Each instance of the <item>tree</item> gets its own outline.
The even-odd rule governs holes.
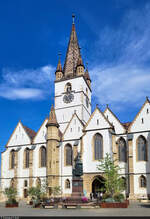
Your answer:
[[[60,195],[61,191],[61,187],[59,186],[54,186],[56,187],[52,187],[52,194],[54,197]]]
[[[116,194],[120,194],[121,192],[125,190],[124,182],[123,180],[118,173],[121,168],[117,165],[115,165],[115,162],[107,152],[105,159],[101,160],[99,165],[97,166],[98,170],[102,171],[104,174],[104,179],[105,177],[104,184],[105,190],[109,197],[113,198]]]
[[[41,200],[40,199],[41,194],[41,190],[40,186],[35,186],[37,187],[30,187],[28,191],[29,196],[33,197],[31,198],[37,201]]]
[[[8,201],[7,199],[7,203],[12,204],[16,203],[17,201],[16,202],[17,190],[16,189],[12,187],[5,188],[5,191],[3,192],[7,197]]]

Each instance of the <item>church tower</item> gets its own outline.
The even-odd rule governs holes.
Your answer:
[[[46,173],[48,181],[48,185],[49,189],[50,189],[55,186],[59,186],[59,149],[58,145],[60,140],[59,133],[59,125],[57,121],[55,111],[53,105],[52,105],[49,117],[48,122],[46,125],[47,129],[47,165],[46,164],[47,168],[46,169],[47,173]]]
[[[60,59],[59,61],[56,72],[55,89],[55,110],[57,118],[57,120],[60,126],[60,129],[63,133],[65,129],[71,118],[75,112],[83,123],[83,124],[87,124],[86,123],[90,117],[91,113],[91,82],[89,74],[86,70],[86,73],[85,70],[82,58],[80,51],[79,45],[75,28],[74,17],[73,15],[73,19],[71,32],[69,41],[65,60],[63,68],[63,71],[61,66]]]

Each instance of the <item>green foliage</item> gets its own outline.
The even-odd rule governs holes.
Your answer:
[[[114,200],[117,202],[123,202],[125,198],[123,194],[117,193],[113,195]]]
[[[61,191],[61,187],[59,186],[54,186],[56,187],[52,187],[52,194],[54,197],[60,195]]]
[[[3,192],[7,197],[8,201],[7,199],[7,203],[11,204],[16,203],[17,190],[16,189],[12,187],[5,188],[5,191]]]
[[[28,192],[29,196],[33,197],[32,198],[32,199],[39,200],[40,200],[41,193],[41,189],[40,186],[35,186],[37,187],[33,187],[29,188]]]
[[[107,152],[105,159],[99,162],[101,163],[96,167],[102,172],[104,172],[104,179],[105,177],[104,184],[106,193],[109,194],[109,197],[113,198],[113,196],[116,192],[117,193],[121,194],[120,193],[125,190],[124,184],[124,180],[121,178],[120,177],[118,173],[121,168],[117,165],[115,165],[115,162]]]

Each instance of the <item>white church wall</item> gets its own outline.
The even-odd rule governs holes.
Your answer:
[[[99,161],[97,161],[93,160],[93,154],[92,143],[94,135],[97,133],[101,134],[103,137],[103,157],[105,157],[107,152],[108,153],[110,154],[112,153],[111,148],[111,141],[109,137],[109,132],[106,128],[105,130],[101,130],[91,131],[87,132],[85,136],[83,138],[83,143],[84,147],[83,152],[83,171],[86,173],[99,172],[98,168],[97,170],[97,166],[99,163]]]
[[[19,145],[30,144],[31,142],[31,141],[29,137],[26,133],[21,123],[22,122],[19,122],[16,127],[13,133],[12,134],[12,135],[9,140],[7,144],[8,148],[10,146],[15,146]]]
[[[46,142],[46,138],[47,130],[46,125],[48,121],[48,119],[45,119],[45,120],[38,131],[35,137],[34,138],[33,143],[36,144]]]
[[[112,123],[115,128],[115,133],[118,134],[125,133],[126,130],[124,128],[120,123],[110,111],[108,108],[107,108],[104,113],[104,114],[109,121],[111,123]]]

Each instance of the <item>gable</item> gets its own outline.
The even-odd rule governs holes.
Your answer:
[[[112,126],[103,113],[97,108],[96,108],[94,112],[92,114],[88,122],[87,123],[86,127],[85,125],[85,130],[90,130],[99,129],[112,128]]]
[[[104,114],[109,121],[114,127],[115,128],[115,132],[119,134],[120,133],[125,133],[126,130],[125,129],[119,120],[111,110],[107,107],[105,111],[104,110]]]
[[[74,139],[78,139],[82,136],[83,132],[82,133],[83,125],[82,123],[76,114],[74,114],[67,127],[66,128],[66,129],[63,136],[63,140],[67,139],[68,140]]]
[[[148,100],[146,100],[146,101],[143,105],[139,112],[137,114],[130,126],[129,128],[129,132],[133,132],[150,130],[150,104]]]
[[[10,137],[6,146],[16,146],[20,145],[29,144],[31,143],[31,139],[30,138],[26,132],[25,129],[20,121],[19,121],[11,136]]]
[[[39,143],[46,142],[46,136],[47,130],[46,125],[48,121],[48,119],[46,118],[39,129],[36,135],[33,140],[33,143]]]

